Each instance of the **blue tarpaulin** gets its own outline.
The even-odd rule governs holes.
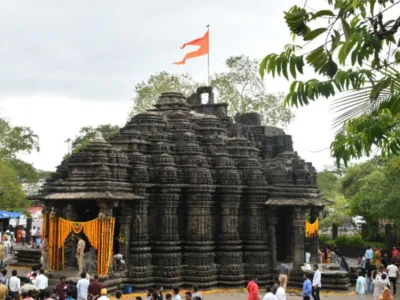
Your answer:
[[[1,210],[0,211],[0,219],[13,218],[19,218],[22,214],[23,213],[16,212],[12,212]]]

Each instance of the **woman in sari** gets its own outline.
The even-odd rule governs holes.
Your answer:
[[[258,283],[257,285],[258,278],[255,278],[249,282],[247,286],[248,293],[248,300],[259,300],[258,287]]]
[[[374,253],[374,262],[377,269],[381,266],[381,261],[382,257],[380,249],[377,247]]]

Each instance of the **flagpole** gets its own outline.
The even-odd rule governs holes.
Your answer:
[[[207,71],[208,81],[208,85],[211,86],[210,75],[210,46],[209,47],[208,51],[207,60]],[[208,31],[209,34],[209,29],[210,25],[207,25]],[[210,45],[210,37],[209,35],[209,45]]]

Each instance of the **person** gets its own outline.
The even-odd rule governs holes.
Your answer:
[[[374,261],[376,268],[380,268],[379,267],[381,264],[382,257],[381,252],[379,248],[380,247],[377,247],[374,253]]]
[[[83,240],[81,236],[78,236],[77,252],[76,255],[79,271],[80,275],[81,274],[83,273],[84,265],[84,253],[86,244],[84,240]],[[86,274],[85,275],[86,277]]]
[[[23,293],[28,293],[29,291],[33,291],[34,294],[35,292],[35,295],[38,291],[35,286],[35,285],[32,284],[30,279],[29,278],[25,278],[25,282],[22,286],[20,290],[21,295]]]
[[[313,280],[312,285],[312,296],[314,300],[320,300],[320,294],[319,296],[321,285],[321,271],[320,273],[318,264],[314,264],[313,268],[314,272]]]
[[[7,298],[8,294],[8,290],[7,285],[4,284],[3,281],[0,281],[0,300],[5,300]]]
[[[373,294],[374,300],[378,300],[384,289],[387,285],[387,277],[386,273],[383,273],[383,274],[379,276],[378,273],[375,279],[373,280],[374,288],[374,292]]]
[[[66,295],[68,296],[64,299],[67,300],[77,300],[73,298],[73,291],[71,289],[67,289]]]
[[[390,289],[387,287],[385,287],[382,293],[379,298],[379,300],[394,300],[394,298],[390,293]]]
[[[361,271],[364,277],[365,275],[366,263],[366,259],[365,255],[360,255],[359,259],[358,260],[358,265],[361,270]]]
[[[5,247],[4,254],[4,259],[7,259],[9,255],[10,253],[11,255],[11,243],[9,239],[10,238],[7,238],[4,243],[4,249]]]
[[[46,235],[41,245],[41,250],[43,265],[45,270],[49,269],[48,268],[48,235]]]
[[[277,282],[278,280],[277,278],[273,278],[271,289],[271,291],[275,296],[276,294],[276,292],[277,288],[275,284],[276,280]]]
[[[263,298],[263,300],[275,300],[277,299],[275,295],[272,293],[271,288],[272,287],[266,287],[266,293]]]
[[[4,256],[5,248],[2,242],[0,242],[0,268],[4,267],[3,266],[3,264]]]
[[[398,249],[394,246],[392,252],[392,260],[396,260],[399,256],[400,258],[400,253]]]
[[[194,297],[193,300],[201,300],[201,298],[199,297]]]
[[[37,273],[36,272],[32,274],[32,278],[31,281],[33,285],[36,285]]]
[[[399,269],[395,264],[391,263],[391,264],[387,266],[387,272],[390,283],[390,284],[393,288],[393,295],[396,295],[396,286],[397,278],[399,278],[400,276]]]
[[[73,280],[69,280],[68,284],[68,288],[72,293],[72,295],[73,299],[77,300],[78,296],[78,290],[76,285],[74,281]]]
[[[286,264],[282,263],[281,265],[280,263],[280,273],[279,278],[280,286],[284,289],[286,290],[290,274],[290,269]]]
[[[319,258],[320,263],[323,263],[323,255],[324,257],[323,251],[320,247],[318,250]]]
[[[192,288],[193,294],[193,298],[198,297],[201,299],[199,300],[203,300],[203,296],[202,295],[198,290],[198,286],[193,286]]]
[[[309,264],[311,255],[308,249],[305,253],[305,263],[308,264]]]
[[[100,292],[101,296],[97,299],[100,300],[109,300],[109,298],[107,296],[107,289],[103,288],[102,288]]]
[[[78,292],[77,300],[87,300],[88,295],[89,281],[86,277],[86,273],[82,271],[81,275],[81,279],[78,281],[77,286],[77,294]]]
[[[40,300],[44,300],[44,295],[45,291],[48,287],[48,279],[45,275],[45,273],[44,269],[40,269],[39,274],[39,275],[36,280],[35,285],[36,289],[40,291],[39,298]]]
[[[24,246],[26,241],[26,233],[25,228],[22,228],[21,234],[22,246]]]
[[[309,263],[305,263],[304,266],[303,266],[300,268],[304,271],[311,271],[312,269],[311,265]]]
[[[252,278],[254,279],[250,281],[247,286],[248,296],[247,300],[258,300],[258,286],[257,281],[258,283],[258,278],[256,277],[257,278]]]
[[[55,300],[51,298],[51,291],[47,289],[46,289],[44,293],[44,300]]]
[[[33,278],[33,273],[36,273],[38,269],[36,265],[33,265],[31,268],[31,272],[28,273],[26,277],[30,279],[31,281]]]
[[[162,291],[163,293],[163,288],[164,287],[160,286],[155,289],[155,294],[156,292],[157,296],[156,300],[163,300],[163,296]]]
[[[10,278],[8,283],[9,291],[11,298],[16,300],[19,299],[19,295],[21,287],[20,283],[20,279],[17,276],[17,270],[14,270],[13,269],[11,278]]]
[[[341,258],[340,266],[340,270],[343,271],[349,272],[350,270],[349,266],[345,257],[343,255]]]
[[[117,290],[115,294],[115,296],[116,300],[120,300],[122,297],[122,292],[119,290]]]
[[[167,295],[166,293],[166,300],[172,300],[172,295],[168,293]]]
[[[306,273],[304,273],[303,276],[304,281],[303,283],[303,287],[301,295],[302,295],[304,300],[310,300],[312,292],[312,287],[311,282]]]
[[[178,287],[174,287],[173,290],[173,300],[181,300],[181,296],[179,294],[179,289]]]
[[[384,256],[382,260],[382,264],[386,269],[387,267],[391,262],[390,258],[388,257],[388,253],[384,253]],[[378,268],[381,266],[376,267]]]
[[[31,245],[33,248],[35,243],[36,245],[36,239],[37,231],[35,226],[33,226],[33,227],[30,231],[31,241]]]
[[[101,291],[103,288],[103,283],[102,285],[99,281],[99,277],[97,274],[94,276],[94,280],[89,284],[88,292],[91,297],[92,300],[95,300],[101,296]],[[86,277],[87,279],[87,276]]]
[[[365,252],[365,259],[370,259],[372,262],[373,258],[373,251],[371,246],[368,246],[366,251]]]
[[[22,293],[21,298],[24,300],[34,300],[32,296],[33,296],[31,292],[26,292],[28,293]]]
[[[374,290],[373,279],[373,272],[377,270],[376,266],[372,264],[370,260],[367,260],[366,263],[366,287],[367,285],[366,293],[371,293],[372,295]]]
[[[7,275],[7,271],[8,270],[4,269],[0,271],[1,275],[1,279],[2,283],[8,287],[8,280],[6,276]]]
[[[55,286],[54,291],[56,293],[57,297],[58,300],[65,300],[67,296],[68,285],[66,281],[66,277],[65,276],[61,276],[60,278],[60,282]]]
[[[192,300],[192,293],[190,291],[186,291],[185,294],[185,300]],[[156,300],[158,299],[153,299]],[[157,297],[157,294],[156,295]]]
[[[154,291],[154,289],[153,288],[149,288],[147,291],[147,296],[146,300],[151,300],[151,297]]]
[[[134,299],[138,300],[142,300],[142,297],[138,296]],[[169,295],[170,295],[170,294],[169,293]],[[171,297],[172,297],[172,296],[171,295]]]
[[[277,300],[286,300],[286,297],[285,290],[281,285],[280,281],[278,280],[275,282],[276,290],[277,288],[276,293],[275,295]]]
[[[364,300],[365,290],[365,285],[366,281],[364,276],[362,276],[362,274],[359,270],[358,275],[358,277],[356,283],[356,294],[358,294],[360,300]]]

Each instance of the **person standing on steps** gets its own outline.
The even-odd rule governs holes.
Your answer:
[[[279,278],[280,286],[284,288],[286,291],[290,273],[290,269],[286,264],[282,263],[280,266],[280,273]]]
[[[321,271],[320,273],[318,264],[314,264],[313,268],[314,272],[313,280],[312,285],[312,296],[314,300],[320,300],[320,294],[319,296],[321,285]]]
[[[80,235],[78,237],[77,251],[76,255],[79,271],[79,275],[80,273],[81,275],[84,270],[84,255],[86,243],[85,242]],[[86,274],[85,275],[86,277]]]
[[[397,280],[400,276],[399,269],[394,263],[391,263],[391,264],[387,266],[388,277],[390,282],[390,284],[393,288],[393,295],[396,295],[396,286]]]
[[[48,235],[46,235],[41,245],[41,249],[42,257],[43,267],[45,270],[49,270],[48,261]]]
[[[365,287],[366,283],[365,277],[363,277],[361,272],[359,270],[358,275],[358,276],[356,284],[356,292],[359,296],[359,298],[360,300],[364,300],[365,291]]]

